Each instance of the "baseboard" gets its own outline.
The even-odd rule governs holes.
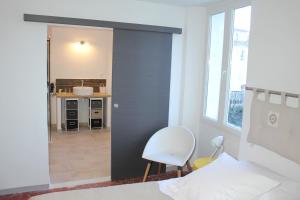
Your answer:
[[[45,184],[45,185],[27,186],[25,187],[15,188],[0,190],[0,195],[14,194],[19,193],[30,192],[35,191],[39,191],[48,190],[49,188],[49,184]]]

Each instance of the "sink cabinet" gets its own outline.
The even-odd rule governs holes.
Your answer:
[[[102,128],[106,126],[107,120],[107,110],[105,109],[107,106],[107,98],[109,98],[112,96],[109,94],[95,93],[91,96],[78,96],[71,93],[57,93],[56,96],[56,120],[57,130],[62,130],[62,128],[65,130],[73,130],[77,128],[79,131],[80,123],[80,119],[79,121],[81,111],[86,114],[87,120],[83,122],[87,123],[90,129],[95,128]],[[80,101],[87,100],[89,105],[81,107]],[[87,110],[81,110],[83,109],[89,109]]]

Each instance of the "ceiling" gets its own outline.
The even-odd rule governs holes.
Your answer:
[[[223,0],[138,0],[141,1],[146,1],[160,3],[169,4],[185,6],[190,6],[201,5],[205,5],[216,2],[221,1]]]

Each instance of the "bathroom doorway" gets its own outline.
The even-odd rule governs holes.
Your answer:
[[[112,59],[113,37],[113,30],[104,28],[92,28],[69,26],[60,26],[52,25],[48,27],[48,61],[49,109],[49,158],[50,180],[51,184],[74,183],[74,182],[83,183],[96,182],[110,180],[111,168],[111,107]],[[81,94],[73,92],[73,87],[88,88],[93,88],[92,94]]]

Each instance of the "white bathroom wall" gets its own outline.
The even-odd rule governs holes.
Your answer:
[[[0,42],[3,48],[0,48],[0,88],[1,92],[0,105],[0,121],[1,125],[0,140],[0,157],[1,161],[0,170],[0,194],[25,190],[35,190],[37,185],[46,187],[49,183],[48,150],[47,115],[46,54],[47,24],[39,23],[23,22],[23,13],[93,19],[166,26],[183,28],[185,21],[185,7],[174,6],[131,0],[88,0],[84,1],[80,0],[29,0],[25,1],[13,0],[0,0],[0,26],[1,33]],[[181,62],[182,50],[180,47],[183,41],[184,35],[179,35],[174,41],[177,48],[173,54],[173,58]]]
[[[54,83],[56,79],[107,79],[107,92],[111,94],[112,61],[113,29],[82,28],[63,26],[50,26],[49,31],[51,44],[50,47],[50,81]],[[80,108],[79,119],[81,123],[88,123],[88,103],[87,99],[82,99],[80,102]],[[51,102],[51,123],[56,125],[56,97],[52,95]],[[110,127],[111,113],[111,99],[108,97],[107,114],[107,126]],[[78,45],[80,41],[84,41],[86,43],[82,46]]]
[[[252,15],[252,28],[250,41],[247,85],[255,87],[273,90],[283,91],[300,94],[300,81],[299,77],[300,71],[300,60],[298,59],[300,39],[300,15],[299,11],[300,3],[298,0],[289,0],[288,2],[279,0],[254,0],[252,4],[253,8]],[[300,180],[300,166],[262,147],[248,144],[246,140],[249,130],[252,92],[247,92],[246,97],[244,120],[244,125],[242,133],[240,148],[240,158],[254,161],[259,163],[278,172],[286,175],[294,179]]]

